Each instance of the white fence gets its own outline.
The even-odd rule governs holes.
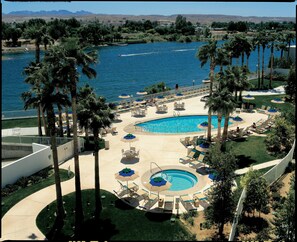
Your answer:
[[[292,147],[288,154],[275,166],[265,173],[263,176],[267,181],[269,185],[270,185],[278,179],[284,172],[286,168],[290,161],[292,161],[293,156],[295,149],[295,139]],[[236,229],[238,222],[238,218],[241,214],[243,209],[243,203],[246,197],[246,189],[243,189],[242,193],[238,202],[236,210],[234,217],[232,226],[228,241],[233,241],[235,235]]]

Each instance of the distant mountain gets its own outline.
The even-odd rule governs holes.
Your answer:
[[[69,15],[89,15],[93,14],[93,13],[85,11],[69,12],[71,11],[63,10],[56,10],[52,11],[36,11],[38,12],[30,11],[13,11],[7,14],[8,15],[17,15],[22,16],[26,15],[35,16],[53,16],[60,15],[58,16]]]

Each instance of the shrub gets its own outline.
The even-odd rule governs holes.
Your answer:
[[[246,234],[252,233],[251,232],[251,231],[250,227],[244,224],[238,224],[237,228],[239,233]]]
[[[273,192],[271,196],[272,200],[278,202],[280,201],[281,197],[279,192]]]
[[[265,214],[269,214],[270,212],[270,207],[268,205],[266,206],[261,209],[261,212]]]
[[[33,185],[34,184],[40,182],[42,179],[42,177],[36,175],[32,175],[30,178],[30,179]]]
[[[193,217],[189,217],[187,220],[190,225],[193,226],[194,225],[194,221]]]
[[[4,197],[9,195],[10,193],[10,189],[6,187],[5,187],[1,189],[1,196]]]
[[[186,220],[187,222],[187,220],[190,216],[188,212],[184,212],[182,215],[182,219]]]
[[[193,210],[189,211],[189,216],[193,217],[197,217],[198,215],[198,214],[197,210]]]
[[[280,180],[279,180],[275,182],[270,186],[270,190],[272,193],[275,192],[279,191],[283,186],[285,184]]]
[[[23,188],[25,188],[28,184],[29,180],[28,177],[21,177],[16,181],[15,185],[17,185]]]
[[[259,232],[255,238],[256,241],[267,241],[271,239],[270,235],[269,234],[271,229],[269,228],[264,228],[263,230],[259,231]]]
[[[36,173],[36,175],[42,177],[44,179],[48,177],[49,176],[49,172],[51,169],[51,167],[47,167],[49,168],[46,168]]]

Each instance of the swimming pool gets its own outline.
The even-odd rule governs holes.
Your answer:
[[[165,170],[158,172],[151,176],[151,178],[160,177],[160,176],[167,180],[172,184],[169,190],[170,191],[179,191],[188,189],[194,187],[198,181],[198,178],[193,174],[187,171],[174,169],[167,169],[169,170]]]
[[[201,129],[197,127],[200,124],[208,120],[208,116],[206,115],[189,115],[187,116],[181,116],[158,119],[136,124],[136,126],[141,128],[143,130],[141,131],[156,133],[179,133],[198,132],[205,131],[205,129]],[[218,124],[217,117],[218,116],[214,115],[213,114],[211,123],[216,129]],[[222,128],[224,124],[224,119],[223,117],[221,124]],[[233,123],[229,121],[229,124]]]

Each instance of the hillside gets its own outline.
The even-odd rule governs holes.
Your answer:
[[[94,20],[98,20],[102,22],[109,23],[116,25],[123,23],[127,20],[132,20],[139,21],[143,20],[158,21],[167,21],[174,22],[178,14],[168,16],[160,15],[129,15],[107,14],[93,14],[89,12],[80,11],[80,12],[73,13],[66,10],[62,10],[51,12],[52,11],[30,12],[31,11],[14,12],[7,14],[2,14],[2,21],[7,22],[22,22],[29,19],[34,18],[41,18],[49,21],[53,18],[57,18],[66,19],[73,17],[79,20],[83,21]],[[249,16],[249,17],[230,15],[214,15],[192,14],[180,14],[187,18],[187,21],[191,21],[193,23],[210,24],[215,21],[217,22],[244,21],[259,23],[262,21],[264,22],[271,21],[281,22],[286,21],[294,21],[295,23],[295,18],[291,17],[263,17]]]

